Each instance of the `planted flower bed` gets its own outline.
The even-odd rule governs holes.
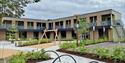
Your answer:
[[[35,63],[41,61],[43,61],[51,59],[48,54],[44,54],[44,50],[43,49],[40,51],[34,51],[25,53],[21,53],[17,55],[15,55],[12,57],[11,58],[9,62],[12,63]]]
[[[15,44],[15,45],[20,47],[25,46],[35,45],[38,44],[48,43],[52,42],[48,39],[38,39],[40,40],[34,39],[29,39],[31,40],[23,41],[17,41]]]
[[[88,48],[87,48],[83,45],[87,45],[84,43],[80,44],[79,48],[78,46],[77,48],[76,43],[65,43],[60,46],[62,48],[57,51],[59,51],[72,54],[80,56],[89,58],[94,59],[95,59],[109,63],[125,63],[125,48],[121,47],[116,47],[104,48],[100,48],[98,47],[94,49]]]

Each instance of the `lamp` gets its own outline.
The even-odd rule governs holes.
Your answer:
[[[79,24],[77,23],[75,26],[76,30],[77,42],[76,41],[77,46],[79,46],[78,42],[79,38],[78,33]]]

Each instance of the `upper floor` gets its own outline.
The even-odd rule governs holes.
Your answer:
[[[110,9],[106,10],[105,10],[94,12],[89,13],[78,15],[77,15],[66,17],[55,19],[42,20],[40,19],[35,19],[19,18],[3,17],[0,22],[1,23],[0,28],[7,28],[13,26],[15,26],[19,29],[46,29],[44,28],[49,29],[55,29],[59,28],[63,29],[68,28],[74,28],[74,26],[78,23],[79,19],[84,18],[90,23],[90,27],[95,26],[107,26],[118,25],[122,25],[121,20],[121,14],[118,12],[114,10]]]

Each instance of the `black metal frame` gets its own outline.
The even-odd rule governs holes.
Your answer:
[[[61,60],[58,53],[54,51],[50,50],[43,52],[43,54],[48,52],[52,52],[56,54],[59,58],[59,62],[61,62]]]
[[[73,59],[75,63],[77,63],[75,59],[70,55],[64,54],[65,55],[61,55],[55,59],[52,63],[55,63],[56,60],[63,56],[67,56],[72,58]]]

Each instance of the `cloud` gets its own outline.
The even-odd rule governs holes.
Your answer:
[[[33,4],[29,4],[25,9],[25,16],[22,17],[34,18],[41,19],[57,18],[68,16],[70,16],[76,14],[81,14],[95,11],[109,9],[113,9],[120,12],[121,14],[122,12],[122,20],[125,21],[125,0],[41,0],[41,2]]]

